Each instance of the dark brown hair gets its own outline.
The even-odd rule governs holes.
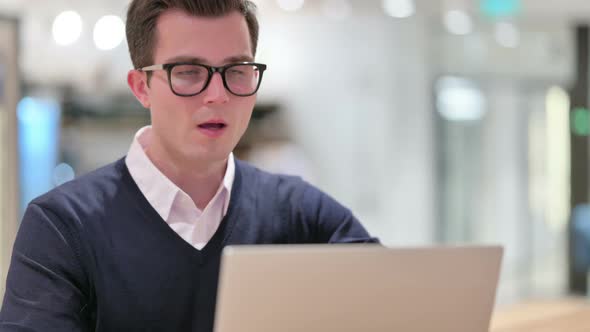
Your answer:
[[[126,34],[130,55],[134,68],[138,69],[147,66],[152,65],[154,49],[156,42],[156,24],[159,17],[164,11],[171,9],[178,9],[195,16],[210,17],[220,17],[235,11],[242,13],[246,20],[249,30],[251,40],[253,56],[256,54],[259,27],[255,12],[256,8],[255,4],[249,0],[133,0],[129,6],[127,13]]]

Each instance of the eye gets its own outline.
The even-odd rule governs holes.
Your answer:
[[[177,71],[177,75],[188,76],[197,75],[201,74],[198,71],[194,70],[186,70],[178,72]]]
[[[244,75],[245,73],[244,71],[239,69],[240,68],[232,68],[229,70],[230,74],[235,75]]]
[[[189,65],[181,65],[174,67],[172,74],[176,77],[181,78],[197,79],[201,79],[202,77],[206,77],[207,73],[206,69],[203,68],[199,66]]]

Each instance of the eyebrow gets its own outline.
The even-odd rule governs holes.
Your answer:
[[[204,64],[209,64],[209,61],[201,57],[198,57],[181,55],[177,56],[167,59],[166,63],[180,62],[184,62]],[[253,57],[246,55],[239,55],[235,56],[231,56],[224,59],[223,62],[225,64],[229,63],[242,62],[253,62]]]

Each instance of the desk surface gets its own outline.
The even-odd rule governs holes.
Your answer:
[[[583,298],[568,298],[570,299],[555,300],[533,301],[520,304],[500,309],[493,314],[491,325],[490,332],[565,332],[586,332],[590,331],[590,300]]]

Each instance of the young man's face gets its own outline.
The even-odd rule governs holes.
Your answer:
[[[183,97],[175,95],[169,87],[166,70],[153,71],[146,97],[151,113],[154,143],[165,153],[167,158],[204,163],[219,162],[225,160],[236,145],[247,128],[256,99],[255,95],[246,97],[235,96],[225,89],[220,73],[214,74],[207,88],[197,96]],[[184,61],[195,61],[204,65],[218,66],[244,61],[253,61],[253,57],[249,31],[245,18],[238,11],[222,17],[211,18],[191,16],[179,10],[169,10],[161,15],[157,22],[154,55],[154,64],[161,64]]]

